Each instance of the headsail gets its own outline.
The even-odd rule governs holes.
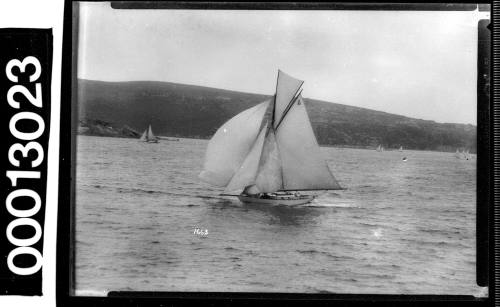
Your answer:
[[[270,127],[268,130],[263,147],[258,173],[255,182],[256,187],[259,191],[264,193],[273,192],[283,189],[283,172],[281,154],[279,150],[274,128]]]
[[[255,184],[255,180],[257,176],[259,168],[259,163],[261,159],[262,151],[265,139],[265,129],[261,129],[261,130],[250,151],[242,164],[231,179],[223,193],[241,193],[245,187],[250,186]]]
[[[242,165],[235,174],[225,189],[224,193],[240,193],[246,189],[254,194],[265,192],[274,192],[282,188],[282,180],[281,163],[274,130],[272,126],[273,122],[274,105],[271,101],[267,106],[266,110],[261,121],[260,129],[259,135]]]
[[[224,187],[228,185],[230,180],[238,170],[245,160],[256,140],[261,128],[261,123],[270,101],[265,101],[236,115],[218,129],[208,144],[204,165],[204,170],[200,173],[199,177],[204,181],[211,184]]]
[[[140,138],[140,141],[147,141],[147,131],[146,129]]]

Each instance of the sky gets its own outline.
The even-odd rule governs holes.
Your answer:
[[[476,124],[477,34],[478,12],[338,11],[160,10],[114,10],[106,3],[81,3],[79,25],[77,74],[79,78],[108,81],[152,80],[190,84],[247,92],[274,95],[278,68],[294,77],[305,81],[303,88],[304,97],[361,107],[417,118],[445,122]]]

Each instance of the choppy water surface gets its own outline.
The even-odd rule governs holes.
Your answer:
[[[452,294],[477,294],[480,290],[475,283],[475,190],[476,160],[457,159],[450,153],[411,151],[393,151],[377,152],[373,150],[328,148],[321,148],[335,176],[347,190],[322,193],[312,204],[296,207],[241,204],[236,198],[217,196],[222,191],[200,182],[196,176],[201,170],[207,141],[191,139],[147,144],[131,139],[79,136],[76,199],[76,293],[104,293],[115,290],[158,291],[224,291],[257,292]],[[208,235],[194,235],[194,228],[208,231]]]

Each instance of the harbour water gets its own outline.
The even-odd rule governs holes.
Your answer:
[[[177,142],[164,140],[157,144],[144,143],[134,139],[78,136],[76,191],[75,291],[77,295],[105,295],[109,291],[161,291],[347,293],[404,294],[446,294],[479,295],[485,291],[475,284],[475,262],[476,159],[458,159],[451,153],[416,151],[383,151],[323,147],[322,151],[332,171],[345,190],[322,192],[311,204],[295,207],[241,204],[236,198],[218,196],[222,190],[205,184],[197,178],[202,166],[207,140],[181,139]]]

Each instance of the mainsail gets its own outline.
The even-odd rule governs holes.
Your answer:
[[[332,174],[326,162],[323,158],[309,119],[302,97],[300,97],[292,107],[283,120],[276,133],[282,162],[283,172],[283,190],[289,190],[324,189],[342,189]]]
[[[201,179],[211,184],[226,187],[224,193],[239,193],[243,192],[251,194],[275,192],[281,190],[304,190],[341,189],[322,156],[321,151],[315,136],[302,98],[299,91],[303,81],[298,80],[279,71],[277,80],[276,93],[273,99],[262,103],[238,114],[219,128],[209,143],[205,160],[204,169],[200,175]]]

